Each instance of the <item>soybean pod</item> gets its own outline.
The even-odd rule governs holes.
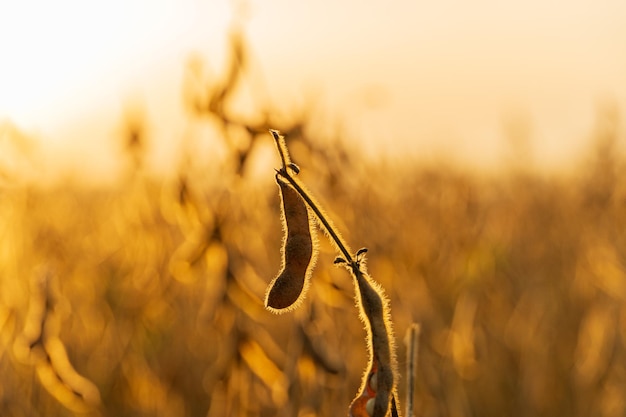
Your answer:
[[[285,234],[282,250],[282,269],[278,276],[270,283],[264,305],[273,312],[281,313],[295,308],[302,299],[307,289],[311,267],[314,259],[314,243],[311,232],[311,224],[306,204],[296,190],[277,176],[277,182],[279,186],[282,203],[282,217]]]

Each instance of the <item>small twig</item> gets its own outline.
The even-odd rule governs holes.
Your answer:
[[[407,371],[406,369],[407,381],[406,408],[406,417],[413,417],[413,405],[415,385],[415,375],[416,375],[420,333],[421,329],[419,324],[413,322],[406,333],[405,340],[407,347]]]

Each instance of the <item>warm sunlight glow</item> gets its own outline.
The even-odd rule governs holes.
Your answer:
[[[358,137],[361,149],[373,156],[393,154],[465,160],[473,165],[492,164],[506,154],[507,119],[526,119],[529,142],[537,165],[557,164],[579,155],[593,126],[598,104],[609,102],[626,109],[626,51],[621,40],[626,39],[626,4],[619,0],[565,2],[524,1],[511,4],[490,0],[477,4],[454,0],[439,2],[335,2],[270,0],[266,1],[149,0],[84,2],[76,0],[43,1],[27,0],[0,3],[0,119],[8,119],[47,143],[61,143],[74,159],[85,153],[84,144],[109,144],[118,127],[127,99],[136,100],[145,107],[156,147],[182,135],[185,129],[181,108],[181,85],[190,56],[196,54],[206,60],[208,75],[220,75],[226,57],[228,32],[234,25],[242,28],[250,46],[251,83],[256,83],[252,107],[269,98],[284,110],[301,109],[312,103],[321,108],[329,124],[344,126],[347,136]]]
[[[435,0],[0,0],[0,416],[354,416],[573,416],[626,417],[626,182],[626,0]]]
[[[109,112],[119,106],[129,92],[142,90],[148,80],[168,76],[174,78],[173,68],[182,67],[186,56],[195,49],[219,44],[231,20],[231,8],[227,1],[217,1],[204,4],[191,0],[180,1],[166,0],[101,1],[89,2],[74,0],[47,1],[28,0],[0,3],[0,117],[9,117],[22,126],[56,136],[58,129],[67,129],[67,123],[75,123],[90,112],[97,112],[101,117],[110,118]]]

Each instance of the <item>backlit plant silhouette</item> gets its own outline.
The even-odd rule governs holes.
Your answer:
[[[368,276],[365,270],[365,247],[353,254],[325,213],[300,181],[294,177],[301,171],[291,160],[283,137],[276,130],[271,130],[282,162],[282,167],[277,171],[276,180],[279,186],[283,205],[283,223],[286,234],[282,250],[283,264],[281,272],[270,284],[265,301],[266,308],[278,313],[291,310],[300,302],[308,285],[315,256],[315,239],[312,235],[312,217],[317,220],[341,255],[335,259],[335,264],[344,265],[350,272],[354,280],[356,299],[359,315],[366,328],[369,353],[369,361],[360,391],[350,406],[350,417],[385,417],[389,410],[394,417],[398,415],[396,399],[395,356],[392,327],[390,322],[388,301],[381,287]]]
[[[622,417],[626,415],[626,232],[626,202],[623,110],[610,108],[599,111],[595,128],[587,133],[596,142],[570,175],[553,176],[509,168],[492,175],[480,175],[453,165],[431,165],[413,160],[388,164],[361,156],[361,146],[351,146],[328,133],[329,120],[309,111],[297,112],[285,97],[274,97],[284,109],[256,99],[253,115],[236,112],[239,92],[247,86],[257,98],[249,79],[255,67],[243,35],[231,38],[230,57],[213,77],[199,70],[184,83],[188,128],[171,139],[179,141],[180,158],[171,177],[158,175],[150,169],[151,117],[128,124],[118,161],[127,171],[106,185],[94,186],[75,176],[68,181],[49,182],[38,170],[36,153],[22,165],[8,145],[29,152],[16,129],[0,121],[0,416],[93,417],[282,417],[343,416],[354,398],[353,415],[376,402],[361,373],[369,359],[361,335],[363,324],[354,313],[352,262],[365,276],[363,254],[340,250],[333,238],[313,240],[321,222],[294,186],[303,182],[320,196],[338,228],[349,241],[368,243],[367,269],[386,291],[396,330],[420,323],[409,339],[419,338],[419,356],[397,342],[399,370],[408,372],[393,381],[410,417],[553,417]],[[267,153],[275,152],[270,127],[283,132],[292,157],[303,166],[302,174],[287,158],[281,168],[295,183],[278,173],[279,191],[304,203],[308,220],[289,224],[287,234],[306,234],[305,224],[311,225],[311,262],[288,272],[299,278],[271,303],[290,314],[270,315],[263,305],[269,278],[279,275],[280,211],[270,175],[258,177],[258,172],[271,172]],[[207,142],[221,144],[223,154],[202,151]],[[336,254],[342,268],[321,267]],[[317,252],[318,265],[307,289],[307,278]],[[415,403],[413,413],[408,406],[411,392]],[[407,375],[417,374],[413,385]]]

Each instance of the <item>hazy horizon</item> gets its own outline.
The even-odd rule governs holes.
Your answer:
[[[11,120],[21,130],[35,137],[52,157],[83,169],[107,171],[106,155],[112,152],[129,101],[144,109],[156,160],[167,161],[185,131],[187,120],[181,100],[185,67],[191,56],[201,57],[209,74],[220,75],[227,55],[228,35],[234,26],[242,30],[249,45],[251,77],[246,81],[256,94],[249,106],[269,101],[284,112],[299,111],[312,102],[331,126],[340,126],[368,155],[407,156],[416,160],[447,159],[478,167],[501,166],[510,151],[506,138],[516,126],[524,128],[534,168],[559,167],[580,158],[593,132],[599,107],[612,106],[621,114],[626,104],[626,4],[617,1],[546,4],[536,1],[504,5],[492,0],[470,5],[455,0],[430,4],[414,2],[383,2],[355,3],[267,1],[263,2],[143,1],[88,4],[66,0],[54,4],[36,1],[0,5],[0,53],[4,58],[0,76],[0,120]]]

